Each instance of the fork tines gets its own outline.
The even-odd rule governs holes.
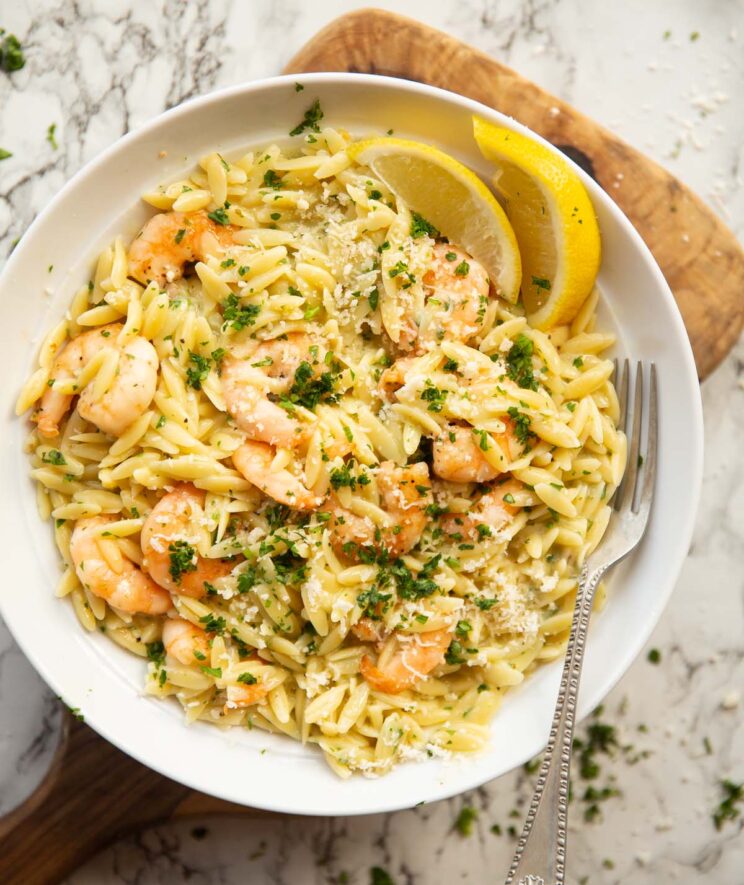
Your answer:
[[[651,363],[648,372],[644,371],[644,364],[640,361],[636,362],[633,394],[630,398],[631,380],[630,361],[626,358],[620,368],[616,359],[614,377],[618,393],[619,407],[618,427],[625,432],[628,442],[627,462],[624,477],[615,494],[612,505],[616,511],[631,510],[634,514],[649,508],[654,486],[658,429],[657,373],[655,363]],[[642,447],[643,428],[647,443]],[[644,382],[645,373],[650,377]]]

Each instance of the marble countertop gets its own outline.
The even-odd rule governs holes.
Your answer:
[[[675,594],[649,645],[661,655],[656,664],[643,654],[608,698],[600,720],[615,725],[622,750],[603,758],[597,786],[619,790],[592,812],[579,781],[572,814],[569,870],[572,883],[709,883],[739,885],[744,881],[744,842],[740,817],[716,832],[711,815],[721,800],[720,779],[744,780],[744,457],[744,345],[744,340],[703,388],[707,444],[703,497],[693,543]],[[0,25],[20,38],[27,52],[26,68],[10,76],[0,73],[0,145],[15,156],[0,163],[0,264],[34,216],[76,170],[129,129],[189,97],[277,72],[306,39],[335,15],[367,4],[350,0],[84,0],[22,0],[2,5]],[[577,106],[661,162],[708,200],[740,237],[744,232],[744,3],[740,0],[627,1],[621,4],[592,4],[578,0],[380,0],[377,5],[412,15],[477,45]],[[530,789],[530,775],[517,770],[466,796],[412,811],[352,819],[197,820],[156,828],[109,848],[68,879],[68,885],[120,885],[124,883],[275,883],[368,885],[373,866],[386,870],[395,884],[501,881],[515,844],[508,827],[520,826]],[[59,708],[0,623],[0,814],[12,809],[45,774],[61,719]],[[454,825],[463,806],[476,811],[471,835],[461,835]],[[55,123],[56,150],[46,135]]]

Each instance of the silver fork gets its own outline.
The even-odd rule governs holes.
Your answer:
[[[630,363],[625,359],[619,384],[620,426],[630,435],[625,475],[611,502],[614,510],[606,535],[596,551],[588,557],[579,577],[576,601],[557,702],[547,746],[526,820],[505,885],[564,885],[565,878],[569,776],[576,707],[587,632],[596,589],[605,572],[629,554],[639,543],[647,526],[654,490],[658,429],[657,378],[655,365],[651,363],[648,382],[649,394],[645,393],[643,364],[639,362],[636,367],[633,399],[629,401]],[[640,457],[643,413],[647,402],[647,440],[644,457]]]

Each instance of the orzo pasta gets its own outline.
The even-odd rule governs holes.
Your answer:
[[[147,693],[181,702],[188,720],[267,730],[319,745],[335,772],[381,774],[401,760],[480,749],[504,693],[540,665],[560,655],[568,636],[578,571],[608,526],[608,502],[624,471],[626,441],[617,427],[618,404],[605,352],[615,340],[595,327],[596,290],[572,323],[545,332],[530,328],[521,306],[501,300],[482,265],[403,204],[379,179],[347,157],[348,133],[327,129],[230,159],[213,152],[190,175],[143,197],[158,210],[130,245],[118,238],[99,258],[94,273],[40,349],[39,365],[18,400],[19,414],[32,408],[35,425],[28,439],[42,515],[51,519],[64,566],[57,593],[70,598],[83,628],[100,631],[145,660]]]

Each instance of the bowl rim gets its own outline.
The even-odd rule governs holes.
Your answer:
[[[673,591],[687,556],[700,500],[703,468],[703,425],[702,402],[692,351],[682,318],[671,291],[656,261],[632,223],[600,185],[548,141],[513,118],[477,101],[447,90],[414,81],[381,75],[341,72],[314,72],[273,76],[218,89],[189,99],[147,121],[136,129],[119,138],[79,169],[37,215],[8,259],[0,277],[0,284],[12,273],[24,252],[24,243],[78,184],[104,166],[112,157],[126,153],[130,145],[167,123],[221,100],[298,82],[321,85],[351,84],[361,89],[370,86],[438,98],[515,130],[539,142],[566,159],[582,179],[592,198],[600,203],[628,233],[637,255],[648,267],[660,296],[669,310],[672,326],[668,331],[680,344],[685,355],[684,365],[678,368],[684,375],[693,411],[689,415],[688,440],[692,455],[686,482],[691,492],[682,530],[678,535],[673,564],[667,569],[664,583],[634,636],[630,637],[623,656],[616,660],[613,670],[591,696],[582,695],[578,718],[582,718],[606,696],[626,673],[655,627]],[[173,764],[163,765],[148,759],[145,751],[92,716],[85,721],[101,736],[142,764],[193,789],[246,806],[245,798],[232,791],[231,784],[212,785]],[[480,786],[512,769],[495,773],[484,765],[474,765],[469,776],[457,776],[432,786],[424,800],[427,804],[454,796]],[[10,608],[0,594],[0,611],[14,640],[46,683],[56,693],[63,694],[55,673],[34,644],[13,631]],[[296,796],[282,798],[278,790],[276,799],[263,796],[250,806],[284,813],[331,816],[335,813],[305,798],[299,803]],[[391,795],[389,800],[342,810],[347,816],[396,811],[411,807],[411,802],[400,796]],[[529,747],[524,759],[534,756],[535,747]]]

